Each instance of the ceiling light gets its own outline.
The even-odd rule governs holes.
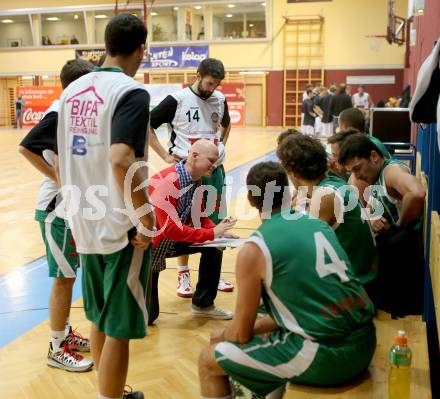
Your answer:
[[[226,14],[226,17],[229,18],[233,17],[233,14]]]
[[[201,8],[203,7],[199,5],[194,7],[197,11],[198,10],[203,9]]]
[[[266,6],[266,3],[264,2],[260,4],[264,7]]]
[[[76,19],[77,21],[79,17],[76,13],[74,16],[75,21]]]
[[[156,16],[159,14],[156,12],[151,12],[151,16]]]
[[[49,78],[49,76],[45,75],[41,77],[43,78],[41,79],[45,80]]]
[[[48,21],[57,21],[61,20],[57,17],[49,17],[45,19]]]
[[[15,22],[14,21],[10,19],[5,19],[1,21],[1,22],[6,24],[11,23]]]
[[[254,27],[254,24],[250,23],[252,24],[249,24],[249,27]]]
[[[240,71],[239,74],[242,75],[263,75],[267,73],[264,71]]]
[[[228,4],[227,8],[228,7],[229,8],[233,8],[236,6],[233,4]]]
[[[26,76],[22,76],[22,80],[32,80],[33,78],[33,76],[29,76],[25,75]]]
[[[99,19],[104,19],[108,18],[108,16],[104,14],[99,14],[94,16],[96,17],[94,18]]]
[[[177,11],[178,9],[179,11],[179,7],[173,7],[173,10]]]

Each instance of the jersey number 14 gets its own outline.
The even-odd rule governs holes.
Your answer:
[[[185,114],[188,118],[188,121],[190,124],[191,120],[196,120],[198,123],[200,119],[199,115],[198,110],[195,110],[191,119],[191,110],[187,110],[189,111]]]

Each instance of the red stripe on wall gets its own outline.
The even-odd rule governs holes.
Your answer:
[[[404,83],[403,79],[404,69],[348,69],[346,70],[329,70],[325,71],[325,79],[324,83],[328,88],[332,82],[341,83],[345,83],[347,76],[367,76],[390,75],[395,76],[395,84],[367,85],[366,90],[372,97],[373,101],[376,103],[380,100],[386,101],[389,97],[400,96],[403,90]],[[267,114],[266,118],[268,126],[281,126],[283,122],[282,120],[283,104],[283,71],[270,71],[267,75]],[[352,95],[357,91],[357,87],[352,87]],[[305,88],[306,82],[301,82],[301,85]],[[317,82],[313,81],[310,83],[314,84]]]
[[[332,82],[341,83],[345,83],[347,76],[378,76],[380,75],[395,76],[395,84],[370,84],[366,85],[366,91],[371,95],[372,99],[375,104],[379,101],[382,100],[386,102],[390,97],[396,97],[401,95],[404,86],[403,81],[404,69],[376,69],[372,70],[360,69],[355,69],[351,70],[329,70],[325,71],[325,84],[329,86]],[[357,93],[357,88],[355,85],[352,89],[352,94]]]
[[[266,76],[266,108],[267,112],[266,119],[266,124],[270,126],[281,126],[283,123],[282,119],[283,109],[283,71],[270,71]]]
[[[413,24],[413,26],[416,30],[416,45],[409,48],[410,52],[409,58],[410,62],[410,67],[405,72],[406,77],[411,85],[411,90],[413,94],[416,83],[417,74],[421,65],[426,58],[432,51],[435,41],[439,39],[440,35],[440,0],[426,0],[424,11],[424,15],[415,17]]]

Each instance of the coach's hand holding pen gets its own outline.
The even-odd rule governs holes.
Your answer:
[[[233,228],[235,225],[237,221],[238,220],[232,217],[228,217],[224,219],[214,228],[214,238],[220,237],[233,238],[238,238],[240,237],[228,231]]]

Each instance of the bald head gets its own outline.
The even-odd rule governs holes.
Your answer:
[[[187,160],[187,166],[193,178],[197,180],[203,176],[207,176],[211,175],[216,166],[219,157],[219,153],[216,145],[212,142],[205,139],[200,139],[191,146]]]
[[[214,157],[218,158],[218,150],[216,145],[212,142],[208,140],[204,139],[200,139],[193,144],[190,149],[189,154],[195,153],[209,157]]]

